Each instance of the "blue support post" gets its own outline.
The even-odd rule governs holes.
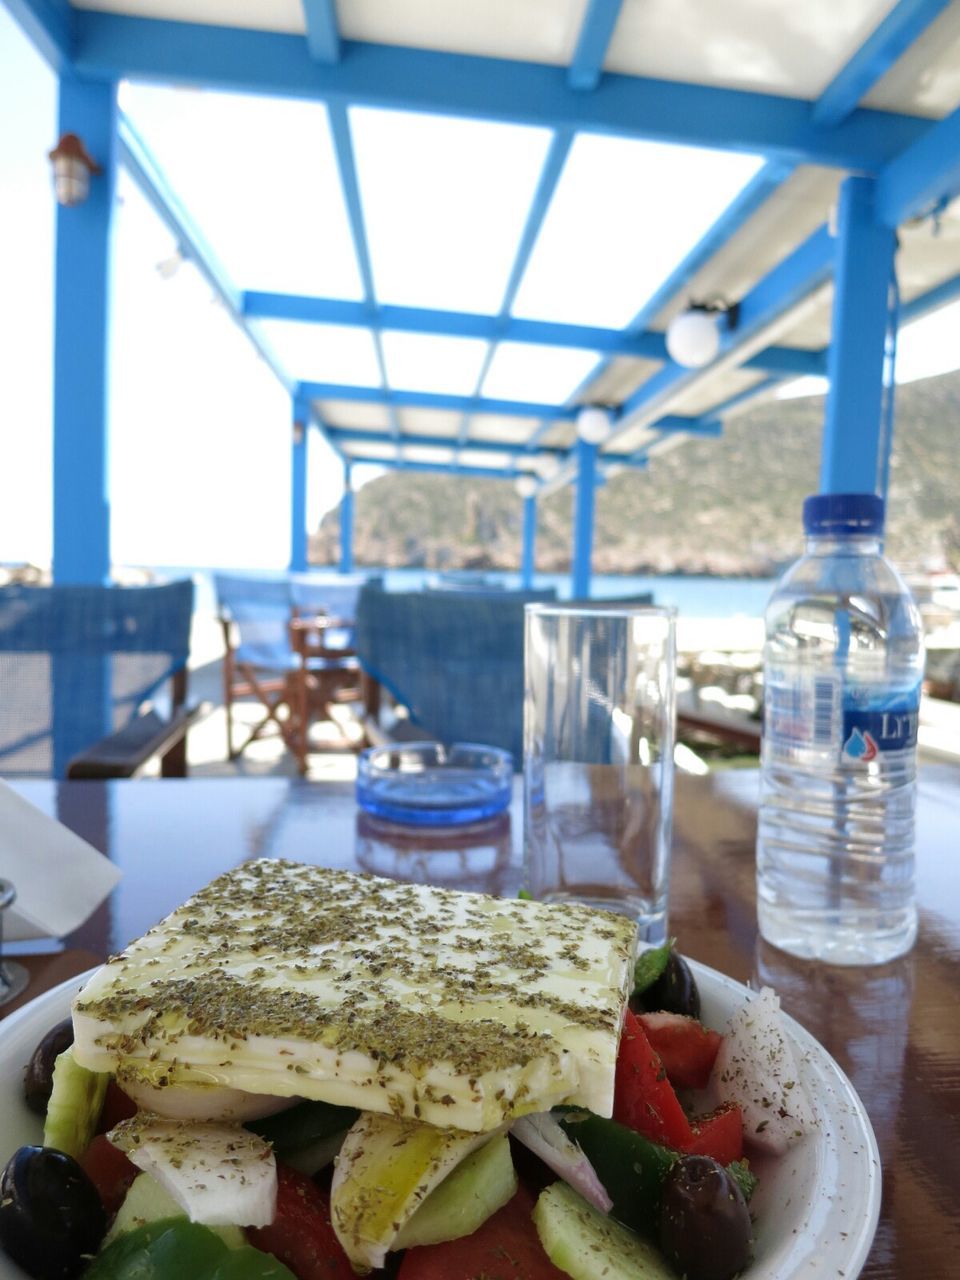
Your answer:
[[[527,591],[533,587],[535,564],[535,545],[537,522],[537,499],[536,494],[523,498],[522,552],[521,559],[521,587]]]
[[[820,487],[823,492],[880,492],[890,442],[883,439],[883,365],[889,313],[888,299],[894,266],[896,235],[876,217],[876,182],[870,178],[850,177],[842,184],[840,196],[831,343],[828,356],[829,385],[822,448]]]
[[[572,579],[572,597],[576,599],[588,597],[590,592],[596,473],[598,446],[578,438],[576,449],[577,453],[577,478],[575,504],[574,537]]]
[[[104,172],[92,177],[87,201],[72,207],[58,206],[56,224],[54,351],[53,526],[53,576],[56,583],[93,584],[110,580],[110,516],[108,492],[108,365],[112,235],[116,165],[116,86],[65,78],[60,80],[59,131],[76,133]]]
[[[298,395],[293,398],[293,411],[291,457],[291,544],[289,568],[293,572],[304,572],[307,568],[307,528],[306,503],[307,491],[309,408]]]
[[[344,488],[341,502],[340,521],[340,573],[348,574],[353,571],[354,496],[352,486],[351,465],[345,462],[344,469]]]

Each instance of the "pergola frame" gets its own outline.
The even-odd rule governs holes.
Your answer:
[[[788,377],[827,372],[830,378],[821,470],[822,489],[884,489],[890,440],[882,419],[881,380],[896,227],[936,209],[960,191],[960,110],[939,122],[858,106],[868,91],[945,7],[947,0],[900,0],[816,102],[608,73],[601,69],[622,0],[589,0],[570,68],[341,40],[332,0],[303,0],[307,37],[74,10],[65,0],[4,0],[14,16],[60,77],[60,127],[90,140],[107,173],[86,204],[57,214],[54,430],[54,574],[56,581],[91,582],[109,578],[109,499],[106,490],[109,251],[116,165],[122,162],[285,386],[292,400],[291,566],[306,564],[307,425],[317,426],[344,464],[342,569],[352,565],[352,466],[367,459],[362,445],[446,443],[400,433],[398,411],[416,405],[462,412],[457,449],[509,458],[507,470],[463,465],[368,457],[381,465],[470,474],[534,474],[537,456],[555,457],[560,469],[540,485],[539,496],[575,479],[578,491],[573,556],[576,595],[589,593],[594,484],[608,465],[641,467],[667,433],[716,434],[722,413]],[[325,101],[364,292],[360,302],[238,291],[127,121],[117,118],[116,87],[122,77]],[[498,314],[480,316],[377,304],[346,111],[353,103],[542,126],[554,133]],[[515,319],[510,308],[577,131],[758,153],[768,162],[623,331]],[[390,329],[591,349],[603,364],[622,354],[663,363],[613,415],[611,443],[558,449],[543,442],[552,424],[576,418],[578,396],[562,406],[481,398],[446,396],[389,389],[379,336]],[[651,319],[802,163],[845,171],[835,234],[823,226],[765,275],[740,302],[740,318],[714,364],[694,372],[671,363]],[[292,384],[248,321],[278,316],[312,322],[361,325],[373,333],[382,382],[379,388],[308,382]],[[764,333],[832,278],[835,296],[831,345],[821,352],[765,343]],[[670,405],[680,392],[727,366],[758,370],[767,376],[699,418],[677,417]],[[468,416],[485,412],[537,418],[542,424],[523,447],[467,436]],[[383,404],[390,431],[373,433],[324,424],[317,409],[319,399]],[[960,294],[957,279],[944,282],[902,311],[910,319]],[[537,496],[524,500],[523,578],[532,578]],[[642,449],[618,451],[615,439],[639,425],[648,429]]]

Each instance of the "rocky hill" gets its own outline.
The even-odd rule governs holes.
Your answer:
[[[598,573],[674,573],[769,576],[795,557],[800,543],[800,508],[803,497],[816,489],[823,414],[822,398],[769,403],[731,420],[721,439],[693,440],[651,462],[647,470],[619,474],[597,493],[594,568]],[[522,504],[510,482],[396,472],[369,483],[356,494],[354,545],[357,564],[393,567],[517,569],[520,557]],[[960,569],[960,372],[898,388],[887,545],[893,560],[905,568],[926,565]],[[569,487],[540,504],[537,537],[538,570],[562,572],[570,565],[572,492]],[[311,561],[333,563],[338,555],[339,515],[329,512],[311,540]]]

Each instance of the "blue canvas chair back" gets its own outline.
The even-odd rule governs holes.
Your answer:
[[[194,588],[190,580],[163,585],[143,587],[93,586],[9,586],[0,588],[0,774],[64,777],[69,760],[105,736],[125,727],[175,672],[184,669],[188,659]]]
[[[296,663],[290,644],[289,627],[292,604],[289,578],[278,577],[214,574],[214,583],[220,614],[233,623],[237,635],[236,660],[260,668],[284,671],[292,670]]]
[[[410,711],[411,719],[424,730],[424,736],[446,742],[476,742],[511,751],[516,769],[521,765],[524,673],[524,606],[528,601],[554,599],[554,592],[432,592],[398,593],[364,591],[358,608],[356,645],[362,666]]]
[[[361,592],[365,586],[379,584],[380,578],[371,579],[363,575],[303,573],[291,575],[290,586],[292,606],[302,615],[325,614],[351,625],[329,630],[326,636],[326,643],[333,648],[348,648],[353,646],[355,638],[354,622]]]

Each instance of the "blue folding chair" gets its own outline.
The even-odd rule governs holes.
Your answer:
[[[0,773],[8,776],[127,777],[138,774],[152,757],[160,755],[163,776],[183,776],[186,772],[185,733],[200,711],[186,706],[188,661],[194,585],[190,580],[155,586],[7,586],[0,589]]]
[[[233,760],[272,726],[295,757],[300,772],[306,772],[310,724],[317,719],[335,720],[334,706],[361,699],[360,672],[353,647],[353,614],[365,578],[341,575],[297,574],[275,577],[217,573],[214,580],[225,641],[224,684],[228,755]],[[263,713],[240,745],[235,744],[235,700],[252,698],[260,702]],[[332,749],[354,749],[364,743],[341,735],[325,744]]]
[[[517,769],[522,759],[524,676],[524,604],[555,599],[553,590],[527,592],[506,590],[487,592],[363,592],[358,606],[356,647],[363,669],[389,692],[394,701],[407,709],[413,728],[404,735],[437,740],[482,743],[510,751]]]

